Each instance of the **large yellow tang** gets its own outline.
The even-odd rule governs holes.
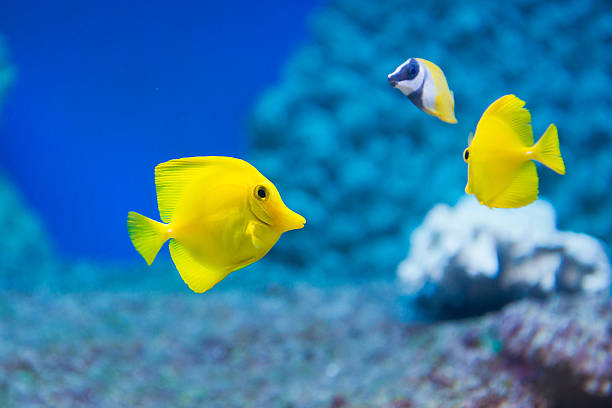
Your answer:
[[[490,207],[507,208],[514,208],[528,205],[538,198],[538,177],[534,160],[538,161],[560,174],[565,174],[565,166],[560,152],[556,126],[552,123],[534,146],[530,112],[524,108],[525,102],[513,95],[505,95],[491,104],[481,117],[470,145],[464,152],[464,159],[468,164],[468,181],[465,191],[469,194],[474,194],[480,203]]]
[[[250,164],[242,160],[229,157],[194,157],[168,161],[157,166],[155,170],[155,179],[159,210],[163,224],[134,212],[129,213],[127,221],[128,232],[134,246],[150,266],[164,242],[170,239],[170,254],[182,278],[193,291],[200,293],[208,290],[232,272],[260,259],[271,249],[283,232],[304,227],[305,219],[288,208],[283,202],[275,186]]]

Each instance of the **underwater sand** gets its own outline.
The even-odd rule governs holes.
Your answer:
[[[249,294],[235,290],[214,290],[201,297],[188,293],[95,293],[31,295],[3,293],[0,297],[0,407],[302,407],[414,407],[563,406],[546,401],[545,388],[533,386],[541,376],[527,365],[503,354],[496,329],[499,313],[476,319],[431,325],[402,323],[399,318],[398,294],[390,283],[320,289],[302,283],[291,289],[279,286]],[[518,313],[528,315],[521,303],[509,308],[523,307]]]

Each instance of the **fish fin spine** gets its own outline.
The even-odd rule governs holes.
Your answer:
[[[560,152],[557,128],[554,124],[551,123],[538,142],[533,146],[534,158],[535,159],[559,174],[566,174],[565,166]]]
[[[195,157],[193,158],[187,158],[171,160],[157,165],[155,169],[155,180],[158,204],[161,220],[167,223],[172,222],[172,217],[185,189],[197,174],[195,171],[201,165],[200,161],[204,158]]]
[[[169,238],[169,233],[167,225],[156,221],[135,212],[128,212],[127,227],[130,238],[135,248],[144,258],[148,265],[151,265],[162,246]]]
[[[174,238],[169,245],[171,257],[181,276],[181,277],[191,290],[197,293],[202,293],[210,289],[227,276],[230,272],[221,272],[208,268],[196,261],[184,246]]]

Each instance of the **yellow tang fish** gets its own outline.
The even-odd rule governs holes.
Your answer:
[[[465,190],[467,194],[474,194],[480,203],[493,208],[515,208],[527,205],[536,200],[538,195],[538,177],[535,164],[532,160],[536,160],[560,174],[565,174],[565,167],[560,151],[556,125],[551,124],[537,143],[533,145],[533,136],[530,112],[524,108],[525,102],[513,95],[505,95],[491,104],[483,114],[477,126],[475,134],[468,148],[464,150],[463,158],[468,164],[468,180]]]
[[[254,167],[245,161],[236,158],[211,156],[176,159],[158,165],[155,169],[155,179],[161,223],[134,212],[128,213],[127,226],[129,235],[134,246],[150,266],[164,242],[171,238],[169,246],[172,258],[182,278],[193,291],[199,293],[205,292],[227,276],[231,272],[257,261],[268,252],[285,231],[303,228],[306,219],[288,208],[283,202],[275,186]]]
[[[429,61],[419,58],[410,58],[402,64],[392,73],[388,75],[389,82],[394,88],[398,89],[412,101],[418,108],[431,115],[436,117],[445,122],[453,124],[457,123],[454,112],[454,97],[453,93],[449,88],[445,76],[440,68],[435,64]]]

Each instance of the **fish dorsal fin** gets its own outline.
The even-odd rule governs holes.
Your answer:
[[[525,102],[514,95],[510,94],[502,97],[498,99],[490,105],[484,113],[481,120],[486,120],[494,117],[508,124],[518,137],[522,144],[529,146],[533,146],[533,136],[530,112],[524,108]]]
[[[155,180],[157,195],[159,212],[162,220],[167,223],[171,222],[172,216],[186,186],[199,177],[210,162],[207,157],[194,157],[171,160],[160,164],[155,168]]]
[[[530,160],[523,163],[514,177],[506,189],[488,203],[491,207],[504,208],[518,208],[529,204],[536,200],[538,195],[538,177],[535,164]]]
[[[450,92],[450,97],[454,106],[454,99],[452,93],[449,88],[444,74],[440,67],[430,61],[420,58],[415,58],[426,66],[430,73],[431,77],[435,84],[437,93],[447,90]]]
[[[253,166],[242,160],[230,157],[212,156],[198,157],[184,158],[172,160],[159,164],[155,169],[155,180],[158,203],[161,218],[165,223],[170,223],[178,203],[181,199],[183,193],[190,184],[200,179],[205,181],[206,177],[210,177],[212,182],[218,179],[214,176],[219,174],[219,172],[228,172]]]
[[[227,276],[229,273],[214,270],[206,267],[197,262],[183,245],[174,239],[172,239],[169,245],[171,257],[177,268],[184,282],[188,285],[190,289],[197,293],[203,293],[211,288]]]

